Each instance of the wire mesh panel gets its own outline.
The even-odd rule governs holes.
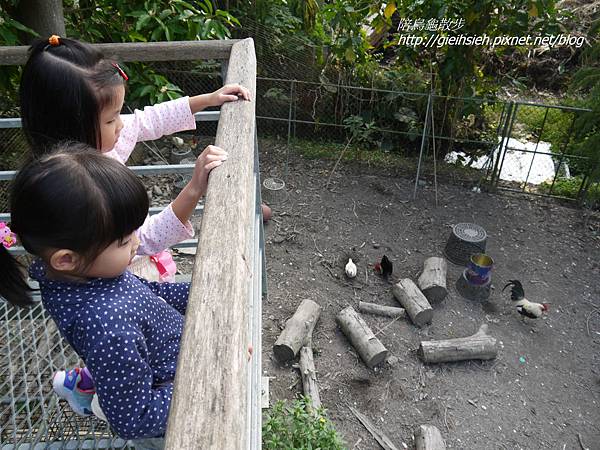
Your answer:
[[[581,201],[594,192],[586,192],[593,163],[588,155],[577,152],[577,139],[574,134],[574,125],[580,115],[588,110],[570,107],[517,102],[510,105],[510,111],[507,115],[495,160],[492,181],[496,187],[504,190],[565,199]]]
[[[94,417],[84,417],[76,415],[65,401],[61,400],[52,390],[52,376],[58,370],[79,365],[79,357],[62,338],[52,320],[46,315],[40,301],[32,308],[19,310],[10,306],[4,301],[0,299],[0,343],[1,347],[0,370],[0,450],[50,448],[127,448],[125,441],[114,436],[107,424]]]

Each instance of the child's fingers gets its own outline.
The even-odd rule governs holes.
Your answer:
[[[226,154],[220,154],[218,155],[207,155],[206,159],[205,157],[205,162],[210,162],[219,160],[224,161],[228,159],[228,155]]]
[[[223,160],[219,160],[208,163],[204,167],[207,172],[208,172],[217,167],[218,167],[223,164]]]
[[[223,155],[227,155],[227,152],[221,148],[213,145],[210,145],[206,147],[198,158],[211,154]]]
[[[240,97],[248,101],[250,100],[250,91],[246,88],[238,84],[225,85],[224,94],[235,94],[235,98],[228,101],[233,101],[239,99]]]

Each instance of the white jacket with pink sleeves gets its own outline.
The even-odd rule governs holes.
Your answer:
[[[190,109],[188,96],[178,99],[146,107],[142,110],[135,110],[133,114],[122,114],[121,118],[124,124],[115,147],[105,155],[125,163],[133,151],[137,142],[152,140],[184,130],[195,130],[196,126],[195,119]],[[194,231],[190,222],[183,224],[175,215],[170,204],[161,213],[148,217],[142,226],[136,232],[141,242],[137,254],[154,255],[186,239],[193,237]]]

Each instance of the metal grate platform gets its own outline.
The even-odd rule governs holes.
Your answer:
[[[59,399],[52,390],[51,380],[55,371],[79,365],[79,358],[62,337],[49,317],[45,315],[41,302],[28,310],[19,310],[8,305],[4,300],[0,301],[0,450],[9,450],[91,448],[119,449],[127,448],[127,442],[114,436],[107,424],[93,417],[83,417],[75,415],[67,403]]]

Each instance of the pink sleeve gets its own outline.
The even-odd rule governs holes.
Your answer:
[[[136,232],[141,244],[136,253],[142,255],[153,255],[162,251],[186,239],[192,238],[194,235],[193,227],[189,221],[185,224],[181,223],[173,211],[170,204],[164,210],[157,214],[152,216],[148,216],[143,224]]]
[[[178,99],[145,107],[142,111],[136,109],[133,114],[122,114],[123,127],[120,133],[118,141],[108,155],[125,163],[134,149],[137,142],[157,139],[165,135],[169,135],[180,131],[196,129],[196,122],[189,105],[189,97],[183,97]]]

